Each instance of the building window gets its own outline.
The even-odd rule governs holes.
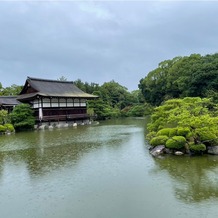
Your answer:
[[[51,101],[51,107],[58,107],[58,98],[52,98]]]

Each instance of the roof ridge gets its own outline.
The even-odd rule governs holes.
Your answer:
[[[27,79],[32,80],[42,81],[51,82],[65,83],[69,83],[74,84],[74,81],[67,81],[55,80],[47,79],[39,78],[29,77],[28,75]]]

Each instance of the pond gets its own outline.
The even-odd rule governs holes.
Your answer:
[[[101,121],[99,125],[79,126],[75,128],[68,128],[17,133],[13,135],[0,137],[0,217],[5,218],[135,218],[187,217],[192,218],[202,217],[213,218],[218,216],[218,156],[186,157],[178,157],[170,156],[154,159],[149,155],[148,146],[144,138],[145,119],[121,119],[116,120]]]

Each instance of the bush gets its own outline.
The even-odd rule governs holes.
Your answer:
[[[33,111],[29,104],[18,104],[13,110],[11,114],[11,119],[15,129],[19,131],[24,130],[34,129],[33,128],[35,123],[35,119],[33,115]]]
[[[6,127],[2,125],[0,125],[0,132],[5,132],[6,131]]]
[[[10,117],[7,110],[0,110],[0,124],[3,125],[6,123],[10,122]]]
[[[144,116],[145,110],[144,105],[136,105],[132,107],[131,107],[129,111],[127,112],[127,116],[136,117],[140,117]]]
[[[201,129],[196,129],[196,133],[200,138],[201,142],[202,141],[212,140],[216,138],[216,136],[213,132],[208,129],[203,128]]]
[[[177,131],[177,135],[180,136],[184,136],[185,137],[190,133],[190,129],[187,127],[179,127]]]
[[[11,132],[14,132],[15,130],[13,125],[11,124],[5,124],[4,127],[6,127],[6,131],[7,130]]]
[[[211,146],[218,145],[218,105],[213,102],[208,98],[204,98],[202,99],[198,97],[194,98],[188,97],[190,98],[178,99],[173,99],[165,101],[161,106],[155,108],[151,116],[151,120],[146,129],[150,132],[157,132],[156,135],[158,137],[163,136],[168,136],[169,138],[166,142],[166,148],[177,149],[186,148],[186,141],[190,143],[197,144],[205,144],[203,145],[198,145],[198,147],[193,147],[193,149],[198,149],[202,151],[205,149],[204,145],[206,146],[213,145]],[[157,137],[151,139],[151,143],[154,145],[160,144],[164,144],[163,142],[159,142]],[[149,137],[153,136],[151,134]]]
[[[177,128],[171,128],[169,133],[169,137],[172,137],[177,135]]]
[[[171,130],[171,128],[166,128],[162,129],[157,132],[157,136],[163,135],[168,136],[169,136],[169,134]]]
[[[195,136],[194,132],[191,132],[191,131],[186,135],[186,139],[189,141],[193,141],[194,140],[194,136]]]
[[[153,138],[152,138],[150,142],[150,143],[152,146],[165,145],[165,144],[168,139],[168,137],[166,136],[157,136]]]
[[[156,136],[156,132],[153,131],[151,132],[146,135],[146,139],[150,142],[152,138],[154,138]]]
[[[186,141],[185,137],[181,136],[176,136],[172,137],[173,138],[167,140],[166,143],[166,147],[170,149],[180,149],[184,147],[186,143]]]
[[[197,153],[202,152],[206,150],[206,148],[205,144],[191,144],[189,147],[190,150]]]

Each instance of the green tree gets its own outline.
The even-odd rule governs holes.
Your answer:
[[[7,123],[10,123],[10,117],[7,110],[0,110],[0,124],[3,125]]]
[[[3,89],[2,83],[0,81],[0,96],[1,94],[1,93]]]
[[[147,108],[142,106],[145,102],[144,98],[140,91],[136,90],[132,92],[129,92],[126,87],[123,86],[113,80],[109,82],[105,82],[104,84],[100,86],[95,83],[82,82],[80,78],[73,83],[79,88],[85,92],[96,95],[99,97],[97,100],[88,101],[88,109],[89,113],[94,113],[98,115],[98,119],[106,119],[114,117],[125,116],[144,116],[144,110],[148,112]],[[132,109],[131,115],[127,113]],[[137,105],[141,105],[138,107],[137,109]]]
[[[137,104],[133,106],[130,106],[127,112],[126,111],[126,116],[135,117],[142,117],[148,115],[150,115],[153,109],[153,108],[150,104],[146,103],[142,104]]]
[[[167,60],[160,63],[157,68],[150,72],[148,74],[146,77],[140,80],[139,87],[146,101],[151,104],[157,106],[166,100],[174,98],[193,97],[207,97],[207,93],[211,90],[217,93],[218,89],[218,52],[217,54],[202,56],[199,54],[193,54],[189,56],[181,57],[176,57],[171,60]]]
[[[13,124],[15,129],[19,131],[33,129],[35,122],[35,117],[34,119],[32,108],[27,104],[18,104],[13,110],[11,114],[11,118],[12,124]]]
[[[128,105],[127,99],[129,94],[127,88],[121,85],[113,80],[112,81],[104,83],[101,87],[101,90],[100,88],[103,97],[108,103],[110,106],[114,108],[117,107],[120,109],[122,109],[126,106]]]
[[[207,97],[211,98],[214,103],[218,103],[218,91],[210,90],[208,90],[206,94]]]
[[[21,86],[14,84],[9,87],[3,88],[1,89],[0,87],[0,95],[3,96],[14,96],[18,95],[21,91],[22,90],[22,86]]]
[[[183,99],[172,99],[167,101],[162,105],[155,108],[154,112],[151,117],[151,121],[148,125],[148,131],[149,129],[148,137],[149,141],[158,136],[164,135],[170,137],[178,136],[182,136],[186,138],[188,144],[192,145],[191,147],[193,151],[194,149],[193,145],[197,145],[201,144],[201,146],[196,147],[196,151],[200,148],[204,148],[203,143],[205,146],[212,145],[218,145],[218,129],[217,131],[218,119],[217,115],[218,113],[218,105],[211,101],[212,100],[207,98],[191,97],[187,97]],[[167,143],[173,144],[171,139],[171,141]]]

